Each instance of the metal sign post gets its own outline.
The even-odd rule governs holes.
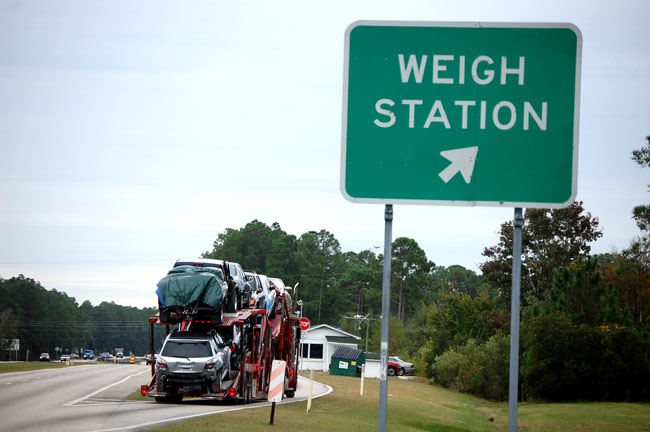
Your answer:
[[[514,208],[514,224],[513,245],[512,283],[511,304],[511,330],[510,349],[509,384],[509,432],[513,432],[517,431],[518,416],[518,383],[519,361],[519,338],[520,316],[520,293],[521,271],[522,240],[523,222],[522,208]]]
[[[380,394],[379,417],[378,432],[386,432],[387,416],[387,396],[388,392],[387,371],[388,364],[390,301],[390,284],[392,249],[392,231],[393,209],[391,203],[385,206],[385,228],[384,259],[382,293],[381,339],[380,354]]]

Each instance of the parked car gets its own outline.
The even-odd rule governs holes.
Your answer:
[[[90,359],[90,360],[94,359],[94,351],[92,350],[85,350],[83,355],[83,359]]]
[[[61,362],[65,362],[70,360],[71,358],[71,356],[67,354],[63,354],[62,356],[61,354],[60,360]]]
[[[169,393],[169,397],[160,399],[166,401],[180,402],[183,396],[196,396],[207,393],[220,391],[222,380],[227,379],[230,373],[230,363],[231,349],[218,333],[213,331],[209,333],[198,331],[176,331],[169,335],[165,341],[162,349],[156,360],[156,381],[157,391]]]
[[[49,362],[50,361],[50,357],[49,353],[41,353],[39,359],[39,361],[45,361]]]
[[[402,360],[398,357],[389,357],[388,362],[388,375],[391,376],[397,375],[400,376],[404,375],[406,373],[413,373],[415,370],[413,363],[406,362]]]
[[[79,355],[75,353],[72,353],[70,356],[71,359],[78,359],[79,357]]]
[[[108,361],[110,357],[112,360],[112,357],[110,353],[106,352],[102,352],[100,355],[99,360],[102,361]]]

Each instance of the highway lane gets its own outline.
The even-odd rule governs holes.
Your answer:
[[[153,401],[124,401],[127,395],[138,390],[141,384],[147,384],[150,377],[150,367],[145,365],[107,364],[97,364],[27,372],[0,374],[0,431],[39,431],[58,432],[135,430],[193,417],[211,414],[226,410],[245,409],[264,406],[268,404],[260,402],[245,406],[213,401],[186,400],[181,404],[158,404]],[[306,398],[308,380],[301,379],[295,398],[286,401],[297,401]],[[315,382],[314,395],[324,395],[332,389]]]

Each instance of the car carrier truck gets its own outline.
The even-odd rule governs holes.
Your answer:
[[[246,298],[230,299],[231,295],[241,296],[246,290],[237,288],[234,284],[242,284],[230,275],[231,264],[223,261],[203,260],[180,261],[158,284],[159,313],[150,318],[150,351],[152,358],[152,377],[148,385],[141,386],[141,393],[155,398],[156,402],[179,402],[186,396],[220,400],[230,399],[245,403],[268,398],[272,360],[284,360],[286,364],[284,396],[293,397],[297,388],[298,359],[300,339],[299,317],[294,310],[288,288],[281,286],[260,275],[264,284]],[[166,326],[166,340],[160,352],[154,358],[153,331],[155,325]],[[232,311],[230,304],[239,307]],[[171,327],[178,327],[172,333]]]

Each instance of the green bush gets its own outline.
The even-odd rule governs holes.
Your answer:
[[[433,376],[437,382],[446,387],[450,387],[485,398],[496,400],[504,400],[507,395],[508,382],[509,344],[509,338],[499,332],[483,344],[477,344],[472,338],[463,346],[456,348],[450,349],[436,358],[433,367]]]
[[[509,359],[510,337],[501,333],[498,333],[493,336],[483,345],[482,349],[484,353],[483,364],[483,371],[485,378],[482,382],[482,386],[477,394],[481,394],[490,399],[497,400],[506,400],[508,396],[509,368]]]
[[[427,378],[433,377],[433,366],[435,363],[435,348],[432,341],[427,341],[416,351],[412,358],[415,368],[415,374]]]
[[[522,327],[522,342],[524,351],[521,372],[523,395],[528,398],[558,401],[581,400],[613,401],[630,400],[648,400],[650,393],[650,346],[635,329],[624,327],[590,327],[585,325],[575,326],[567,315],[561,312],[530,318]]]

